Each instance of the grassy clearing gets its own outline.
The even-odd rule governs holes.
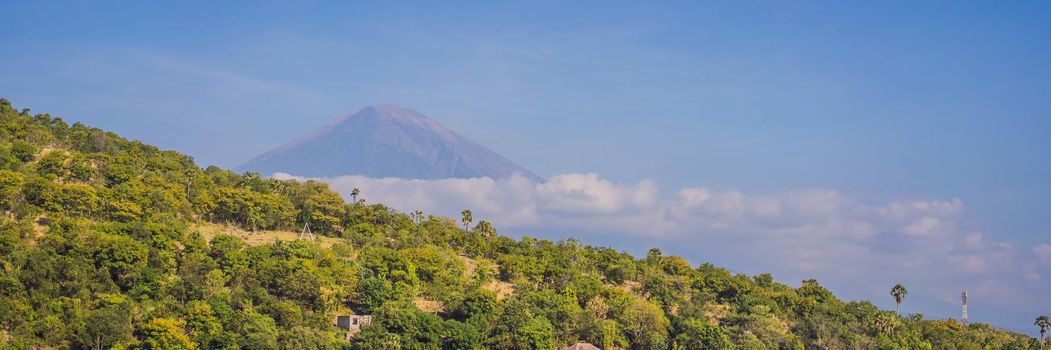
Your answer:
[[[291,241],[299,239],[301,233],[290,231],[260,230],[256,231],[248,231],[235,226],[207,223],[191,225],[191,230],[195,230],[200,233],[205,239],[210,241],[215,235],[224,234],[235,236],[240,238],[247,244],[251,246],[265,245],[274,243],[280,241]],[[321,247],[328,248],[343,239],[313,235],[312,238],[305,238],[316,240]]]

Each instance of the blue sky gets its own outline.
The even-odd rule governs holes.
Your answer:
[[[1048,230],[1051,213],[1051,98],[1051,44],[1051,6],[1046,2],[771,2],[615,4],[609,2],[447,3],[212,2],[207,3],[80,2],[4,2],[4,29],[0,31],[0,95],[19,105],[119,132],[123,135],[191,154],[201,163],[232,167],[336,117],[372,104],[393,103],[414,108],[543,176],[590,173],[624,188],[652,180],[661,198],[673,198],[685,188],[703,187],[717,193],[740,193],[765,200],[801,190],[828,189],[853,202],[882,208],[898,202],[962,202],[961,209],[951,215],[956,238],[979,232],[986,241],[1011,244],[1018,261],[1040,259],[1027,251],[1051,241]],[[628,246],[637,241],[663,245],[698,262],[710,260],[744,273],[777,270],[761,259],[742,258],[718,249],[683,248],[678,238],[591,233],[582,225],[550,226],[520,222],[531,231],[583,235],[599,243]],[[987,305],[998,324],[1028,330],[1030,315],[1003,305]],[[917,310],[935,316],[955,316],[952,304],[917,292]],[[841,274],[828,273],[828,283],[848,297],[881,298],[883,294],[850,289]],[[909,250],[879,236],[866,240],[866,250]],[[1026,296],[1049,284],[1041,281],[1012,286]],[[784,269],[782,280],[792,283],[806,271]],[[901,272],[904,277],[924,280],[921,272]],[[982,311],[981,295],[971,295],[977,309]],[[989,270],[973,282],[1002,273]],[[991,261],[997,252],[974,253]],[[1032,267],[1050,278],[1047,266]],[[1022,269],[1017,261],[1002,271]],[[953,281],[968,285],[966,274]]]

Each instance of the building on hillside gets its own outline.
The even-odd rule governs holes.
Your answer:
[[[372,315],[340,315],[336,317],[335,324],[337,328],[346,331],[345,336],[345,340],[349,340],[355,335],[360,332],[362,327],[372,323]]]
[[[592,344],[588,343],[580,342],[566,348],[566,350],[601,350],[601,349]]]

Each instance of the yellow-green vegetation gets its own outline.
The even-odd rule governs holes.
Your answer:
[[[501,235],[485,220],[474,227],[468,210],[460,220],[403,213],[358,199],[348,203],[322,183],[283,181],[211,167],[201,169],[186,155],[127,140],[112,133],[15,108],[2,99],[0,113],[0,348],[143,349],[481,349],[558,349],[581,340],[612,349],[1035,349],[1038,340],[977,323],[966,327],[954,321],[925,320],[919,314],[903,317],[867,302],[843,302],[812,279],[795,288],[774,281],[770,275],[745,276],[706,264],[697,266],[654,249],[641,259],[611,249],[587,246],[573,239],[556,242],[525,237],[518,241]],[[351,312],[373,315],[375,321],[348,343],[333,325],[334,316]],[[318,239],[299,239],[299,233],[307,223]]]

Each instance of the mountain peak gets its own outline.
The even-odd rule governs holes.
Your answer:
[[[308,177],[330,177],[348,175],[362,175],[372,177],[394,177],[412,179],[468,178],[475,177],[506,178],[516,173],[534,180],[541,180],[538,176],[492,151],[447,128],[416,110],[391,104],[381,104],[363,108],[352,114],[337,119],[325,126],[303,135],[238,167],[237,171],[255,171],[268,175],[279,172]]]
[[[407,108],[392,104],[379,104],[381,105],[368,106],[351,115],[341,119],[342,123],[351,118],[376,118],[390,120],[402,123],[411,123],[431,129],[440,130],[447,129],[427,116],[413,109]]]
[[[430,120],[427,116],[413,109],[407,108],[392,104],[380,104],[378,105],[368,106],[349,116],[373,116],[391,118],[421,119]]]
[[[369,106],[365,108],[370,108],[385,114],[412,114],[423,118],[427,118],[426,116],[419,112],[413,109],[404,107],[398,105],[392,104],[377,104],[379,105]]]

